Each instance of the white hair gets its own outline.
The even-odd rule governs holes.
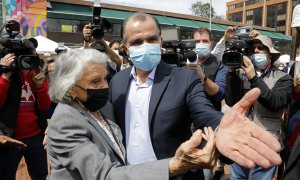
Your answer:
[[[78,81],[86,64],[93,62],[98,63],[106,67],[107,62],[108,58],[106,54],[100,52],[94,49],[71,49],[66,52],[60,54],[57,58],[55,62],[54,72],[51,78],[51,84],[49,90],[50,97],[53,102],[69,102],[72,100],[68,92],[71,87],[75,85],[76,81]]]

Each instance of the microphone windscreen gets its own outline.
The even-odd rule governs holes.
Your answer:
[[[193,51],[189,51],[186,56],[189,61],[191,62],[195,62],[197,58],[197,54]]]

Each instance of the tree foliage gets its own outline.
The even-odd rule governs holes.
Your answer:
[[[198,2],[192,3],[191,8],[191,12],[192,10],[193,15],[202,17],[207,18],[209,18],[210,16],[210,4],[209,2],[205,3],[203,3],[199,1]],[[216,15],[215,11],[213,7],[211,7],[211,17],[216,19],[223,19],[222,16],[220,16]]]

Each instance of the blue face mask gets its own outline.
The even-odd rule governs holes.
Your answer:
[[[198,57],[198,58],[202,59],[207,57],[209,56],[211,51],[210,46],[210,44],[198,43],[196,45],[195,52],[197,53]]]
[[[267,62],[267,58],[266,54],[254,54],[251,56],[251,60],[255,68],[259,69],[263,68],[266,64]]]
[[[129,52],[131,60],[135,67],[144,71],[150,71],[154,69],[159,63],[161,59],[161,51],[160,44],[141,44],[143,45],[129,47]]]

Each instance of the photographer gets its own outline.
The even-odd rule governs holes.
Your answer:
[[[4,137],[2,144],[8,141],[11,142],[13,141],[23,147],[27,146],[26,148],[20,149],[9,146],[0,147],[0,173],[2,179],[15,179],[16,171],[19,163],[24,155],[27,165],[28,171],[32,179],[46,179],[48,173],[46,152],[43,148],[42,143],[44,133],[40,123],[44,119],[39,112],[47,110],[50,104],[50,99],[48,95],[48,85],[44,75],[41,71],[41,68],[27,69],[20,69],[14,64],[21,63],[19,61],[21,56],[25,55],[24,61],[38,56],[33,48],[27,48],[23,47],[23,49],[15,53],[23,53],[20,55],[16,55],[12,53],[8,53],[1,59],[0,63],[2,72],[0,78],[0,128],[3,134],[2,138]],[[5,68],[12,68],[15,70],[6,71]],[[11,138],[18,140],[19,142],[14,141]],[[1,48],[5,48],[3,43]],[[3,53],[6,50],[2,49]],[[25,144],[25,145],[19,143],[21,142]]]
[[[122,64],[120,68],[120,70],[126,69],[127,68],[131,66],[129,59],[129,57],[126,52],[125,49],[125,45],[120,43],[121,42],[117,40],[113,40],[109,43],[109,47],[117,54],[118,54],[122,62]]]
[[[122,63],[122,62],[118,54],[116,53],[108,46],[103,37],[100,39],[95,39],[92,35],[92,28],[90,24],[84,26],[83,32],[84,48],[93,48],[91,47],[93,43],[99,43],[100,46],[102,46],[101,49],[96,49],[99,50],[102,52],[104,52],[108,55],[109,59],[117,65],[117,69],[119,69]]]
[[[247,113],[248,118],[252,119],[257,124],[272,133],[280,141],[283,148],[283,115],[286,107],[287,107],[291,100],[293,88],[293,80],[291,76],[277,69],[273,64],[277,60],[281,53],[274,49],[270,38],[260,35],[258,35],[248,42],[249,44],[252,55],[249,57],[243,55],[243,63],[240,68],[230,68],[226,78],[225,101],[229,106],[233,106],[248,90],[255,88],[259,88],[262,92],[259,98],[250,109]],[[274,165],[267,169],[257,166],[252,170],[252,179],[256,180],[265,179],[272,179],[276,171],[276,166]],[[235,163],[231,165],[231,179],[248,179],[250,170],[242,167]]]
[[[196,46],[195,50],[198,58],[197,61],[197,66],[194,68],[202,82],[202,84],[206,93],[208,94],[215,108],[219,111],[221,111],[221,102],[224,98],[225,86],[225,79],[227,72],[227,68],[216,58],[222,55],[225,49],[219,49],[214,51],[216,52],[211,52],[212,34],[210,30],[206,28],[198,28],[194,33],[194,38],[196,42]],[[224,172],[224,165],[218,159],[217,168],[213,179],[220,179],[220,177]],[[212,179],[212,170],[204,170],[205,179]],[[228,34],[228,29],[225,33],[225,35]]]
[[[220,111],[221,109],[221,102],[224,97],[225,85],[225,79],[227,72],[227,68],[219,61],[216,58],[211,52],[212,35],[210,30],[206,28],[198,28],[194,33],[194,39],[196,42],[196,46],[195,51],[198,57],[197,62],[195,69],[199,77],[202,81],[202,84],[206,93],[208,94],[212,101],[216,109]]]

